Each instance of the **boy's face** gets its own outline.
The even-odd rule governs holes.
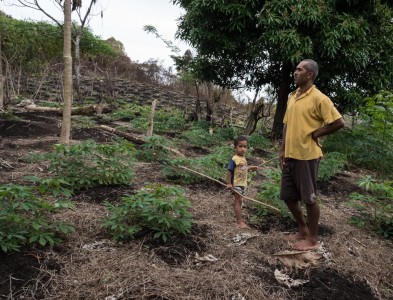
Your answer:
[[[242,156],[244,156],[246,152],[247,148],[247,141],[239,141],[237,145],[236,147],[235,145],[235,150],[237,155]]]

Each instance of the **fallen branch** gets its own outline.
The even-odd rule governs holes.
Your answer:
[[[237,192],[236,190],[232,189],[233,192],[243,197],[244,199],[257,203],[270,209],[277,212],[281,212],[278,209],[270,205],[269,205],[257,200],[244,196]],[[188,168],[183,166],[177,166],[180,168],[184,169],[188,171],[196,174],[209,179],[221,185],[226,187],[226,184],[209,176],[204,174]]]
[[[97,105],[88,105],[90,106],[77,107],[71,108],[71,114],[74,115],[91,115],[97,113],[98,107]],[[56,112],[60,114],[62,114],[64,109],[60,108],[52,107],[48,107],[36,106],[35,104],[31,104],[24,107],[29,111],[46,112]],[[105,107],[100,107],[101,110],[108,111],[108,106],[103,106]]]
[[[14,169],[14,167],[4,160],[0,158],[0,166],[2,166],[8,169]]]
[[[136,144],[141,145],[146,143],[146,142],[142,137],[136,136],[126,133],[123,132],[111,127],[104,125],[99,125],[99,128],[116,135],[124,138]],[[184,154],[177,150],[169,147],[164,146],[160,146],[164,149],[165,149],[174,154],[181,157],[184,157]]]

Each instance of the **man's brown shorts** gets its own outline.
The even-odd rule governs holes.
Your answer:
[[[308,160],[298,160],[290,158],[285,158],[282,174],[281,188],[280,195],[280,199],[287,201],[298,201],[302,200],[306,204],[313,204],[316,200],[317,191],[316,182],[317,175],[320,159]]]

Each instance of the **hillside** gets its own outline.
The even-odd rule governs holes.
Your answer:
[[[102,227],[100,220],[109,214],[104,202],[118,204],[123,194],[134,195],[148,185],[179,186],[160,170],[163,166],[162,157],[150,160],[137,159],[132,167],[135,173],[131,185],[97,185],[92,188],[77,190],[71,200],[76,206],[71,209],[65,209],[52,216],[56,220],[63,220],[75,225],[75,232],[65,235],[61,243],[52,247],[26,246],[19,252],[7,254],[0,252],[0,299],[229,299],[233,300],[252,299],[393,299],[393,262],[392,241],[382,238],[368,229],[360,229],[348,224],[349,217],[355,213],[354,208],[346,205],[349,193],[360,190],[355,182],[364,171],[357,169],[348,169],[335,176],[331,181],[321,185],[321,204],[320,237],[324,247],[314,253],[322,255],[316,264],[300,269],[291,269],[274,255],[290,248],[284,237],[284,233],[295,230],[294,222],[279,215],[267,214],[262,222],[254,224],[248,231],[235,228],[231,195],[222,186],[206,180],[181,185],[191,203],[191,212],[194,220],[190,234],[173,236],[165,243],[153,238],[151,232],[142,232],[133,240],[113,241],[107,229]],[[43,178],[48,178],[48,161],[29,159],[29,153],[42,154],[53,150],[53,146],[58,140],[60,116],[53,114],[20,112],[1,117],[0,130],[1,141],[0,156],[2,160],[0,175],[1,183],[30,184],[23,176],[33,175]],[[111,120],[109,116],[89,118],[73,116],[72,145],[91,139],[103,144],[111,143],[115,136],[98,128],[99,123],[115,127],[122,125],[129,134],[140,135],[142,131],[128,126],[130,121]],[[208,146],[196,146],[183,139],[175,141],[181,134],[162,134],[172,143],[171,147],[187,158],[199,158],[212,154],[213,148]],[[262,164],[276,155],[276,149],[260,146],[250,153],[249,160],[254,164]],[[277,269],[297,279],[305,279],[310,281],[298,287],[288,288],[277,281],[273,272]],[[247,195],[255,198],[261,189],[260,185],[269,179],[259,171],[253,178]],[[246,200],[244,210],[246,221],[251,223],[256,207]],[[264,165],[264,169],[274,168],[276,161]],[[136,150],[148,152],[142,145],[136,145]]]

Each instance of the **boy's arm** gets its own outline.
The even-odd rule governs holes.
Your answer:
[[[248,170],[251,171],[249,170],[253,171],[256,171],[258,168],[258,166],[248,166]]]
[[[229,189],[233,189],[233,186],[231,182],[231,176],[232,174],[230,170],[227,170],[227,174],[226,178],[227,188]]]

